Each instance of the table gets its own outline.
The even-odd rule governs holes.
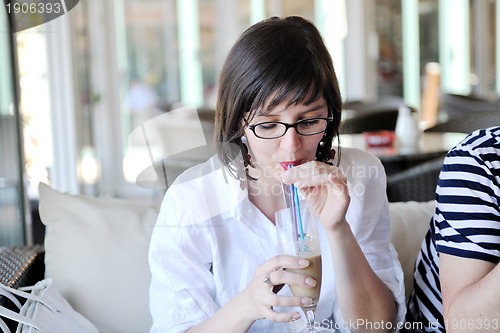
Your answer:
[[[436,158],[445,156],[447,152],[466,137],[467,133],[449,132],[424,132],[419,143],[415,149],[401,148],[396,139],[394,145],[389,147],[368,147],[364,138],[364,134],[344,134],[340,135],[340,140],[341,146],[357,148],[371,152],[379,158],[384,166],[388,175],[401,171],[422,162]]]

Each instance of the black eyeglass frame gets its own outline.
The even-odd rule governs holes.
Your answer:
[[[245,118],[244,119],[247,124],[248,129],[252,131],[257,138],[264,139],[276,139],[284,136],[290,128],[294,128],[297,133],[302,136],[310,136],[319,134],[327,130],[329,124],[333,121],[333,117],[319,117],[315,118],[303,119],[291,124],[277,121],[269,122],[263,122],[255,124],[249,124]],[[255,130],[255,127],[266,124],[280,124],[285,126],[285,131],[281,135],[274,137],[270,138],[266,137],[262,137],[257,134]],[[311,121],[315,120],[327,120],[326,125],[324,129],[320,131],[312,133],[303,134],[298,130],[297,126],[304,122]]]

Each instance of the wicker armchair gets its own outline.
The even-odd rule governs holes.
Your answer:
[[[44,264],[44,250],[43,245],[37,245],[35,246],[22,246],[0,247],[0,282],[5,285],[16,289],[20,287],[33,285],[44,278],[45,267]],[[14,311],[18,311],[17,307],[6,297],[0,295],[0,305],[10,309]],[[5,318],[4,319],[7,325],[12,331],[16,330],[17,323]]]
[[[44,278],[44,250],[43,245],[36,245],[34,246],[22,246],[0,247],[0,282],[5,285],[15,288],[22,286],[33,284]]]
[[[460,95],[447,93],[443,93],[440,97],[441,109],[445,112],[450,116],[473,112],[480,110],[482,111],[493,110],[498,110],[500,105],[498,100],[491,100],[483,98],[478,96],[470,95]]]
[[[358,112],[354,117],[347,119],[341,123],[340,130],[340,134],[345,134],[362,133],[367,131],[384,130],[394,131],[395,130],[398,114],[398,108],[392,109],[383,109],[374,111]]]
[[[435,192],[444,157],[445,156],[424,162],[408,169],[387,177],[387,195],[390,202],[409,201],[415,201],[422,202],[435,199]]]
[[[478,129],[485,128],[497,125],[500,125],[500,109],[490,110],[471,111],[450,116],[447,121],[426,129],[426,132],[455,132],[470,133]]]

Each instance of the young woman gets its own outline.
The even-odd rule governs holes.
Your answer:
[[[154,324],[151,332],[267,332],[292,332],[297,319],[302,315],[300,307],[311,303],[311,298],[293,296],[286,284],[312,288],[317,282],[310,276],[285,270],[305,268],[310,262],[298,257],[279,255],[274,220],[275,212],[283,208],[282,183],[295,184],[310,210],[318,217],[323,265],[321,293],[316,315],[317,323],[346,332],[365,331],[389,332],[403,319],[405,311],[402,269],[390,244],[388,206],[385,191],[385,173],[379,160],[365,152],[353,149],[331,150],[332,142],[338,135],[341,112],[341,97],[331,58],[318,31],[312,23],[300,17],[272,18],[256,24],[245,31],[230,51],[220,77],[215,129],[218,155],[199,167],[186,171],[166,193],[152,238],[149,257],[152,274],[150,306]]]

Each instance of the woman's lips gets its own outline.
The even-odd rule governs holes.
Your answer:
[[[288,168],[289,165],[296,166],[302,164],[301,161],[302,160],[295,160],[293,161],[289,161],[281,162],[279,163],[284,170],[288,170],[289,166]]]

